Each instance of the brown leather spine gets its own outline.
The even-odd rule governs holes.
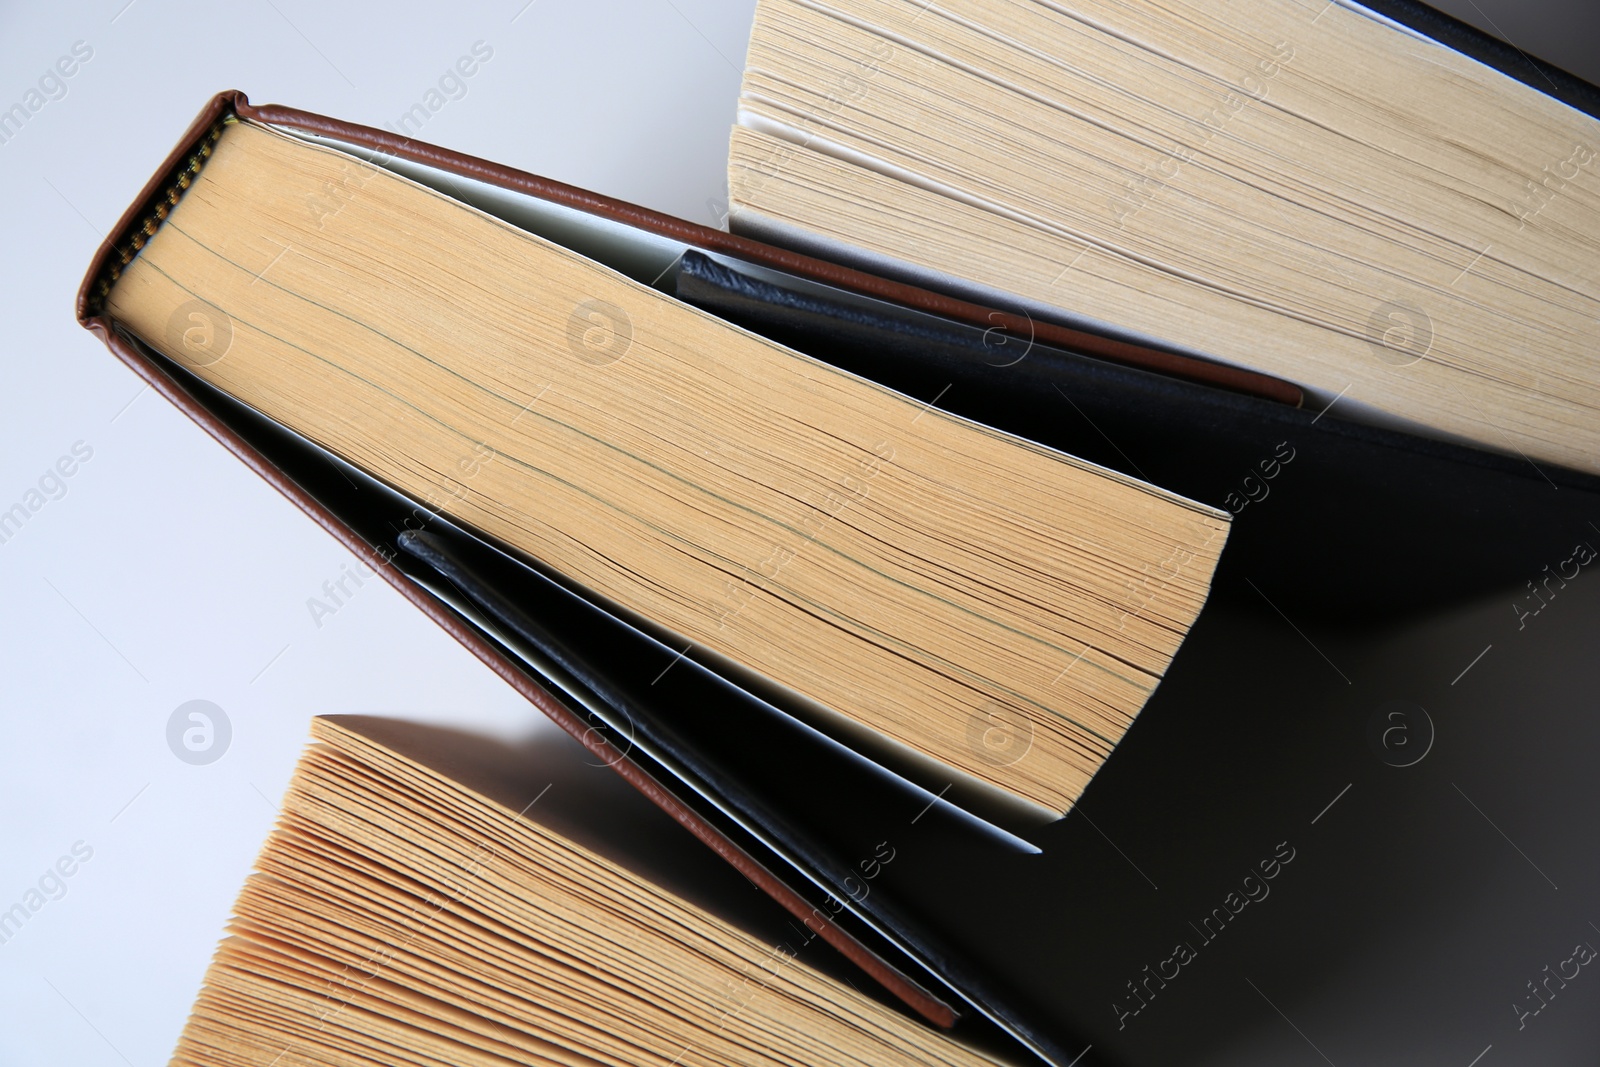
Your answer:
[[[359,144],[365,141],[345,135],[343,124],[283,108],[254,108],[239,91],[224,91],[210,101],[98,249],[77,295],[77,319],[140,377],[316,522],[518,692],[779,904],[922,1017],[942,1028],[953,1026],[959,1015],[952,1007],[839,927],[753,856],[677,798],[653,776],[604,739],[582,719],[444,604],[390,563],[374,547],[251,446],[118,331],[101,309],[102,284],[132,246],[133,237],[164,201],[173,180],[214,128],[230,114],[330,134]],[[458,171],[491,180],[498,169],[465,156],[456,158],[483,169]],[[283,116],[302,116],[306,121],[291,121]]]

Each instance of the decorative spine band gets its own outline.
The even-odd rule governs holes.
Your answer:
[[[236,116],[228,115],[211,127],[190,154],[176,169],[164,192],[155,198],[142,222],[129,229],[116,244],[93,293],[93,313],[99,313],[108,295],[123,271],[156,232],[197,177],[228,124],[237,121]]]

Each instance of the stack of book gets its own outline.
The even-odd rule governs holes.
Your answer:
[[[1492,67],[1493,44],[1418,6],[1375,12],[1327,0],[1038,5],[1005,0],[760,0],[729,153],[730,233],[710,229],[386,132],[222,93],[209,104],[100,249],[79,292],[78,318],[123,359],[574,737],[555,761],[608,767],[643,798],[519,764],[531,755],[371,718],[322,718],[176,1054],[181,1063],[1093,1063],[1194,1056],[1227,1038],[1201,992],[1163,1028],[1129,1027],[1252,900],[1264,900],[1297,854],[1292,835],[1239,808],[1247,779],[1283,807],[1297,783],[1350,781],[1305,708],[1361,718],[1383,698],[1444,699],[1433,675],[1469,657],[1509,595],[1520,626],[1549,606],[1552,632],[1594,636],[1587,521],[1599,513],[1600,93],[1539,65],[1540,90]],[[1587,685],[1589,666],[1498,641],[1501,684],[1560,675],[1554,708]],[[1245,857],[1250,883],[1173,947],[1178,915]],[[1179,910],[1134,899],[1158,884],[1122,847],[1136,840]],[[1073,815],[1098,796],[1117,833]]]

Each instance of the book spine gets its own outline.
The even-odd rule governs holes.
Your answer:
[[[237,120],[230,114],[216,121],[202,136],[194,147],[169,174],[157,196],[148,204],[143,217],[113,236],[110,249],[95,280],[89,289],[86,310],[89,315],[98,315],[107,296],[121,274],[154,235],[197,178],[200,172],[213,153],[226,125]]]

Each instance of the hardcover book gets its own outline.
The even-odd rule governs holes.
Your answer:
[[[223,93],[208,106],[102,247],[79,295],[78,317],[120,357],[610,767],[829,945],[866,996],[976,1047],[1055,1063],[1282,1062],[1315,1046],[1337,1062],[1388,1053],[1414,1061],[1516,1047],[1545,1062],[1577,1062],[1600,1038],[1574,998],[1528,1000],[1540,961],[1569,959],[1586,920],[1563,901],[1600,879],[1586,842],[1600,804],[1582,764],[1596,749],[1585,701],[1594,677],[1596,479],[1587,471],[1369,418],[1359,407],[1154,335],[1023,307],[996,290],[926,288],[883,262],[843,264],[691,224],[381,131]],[[965,463],[1009,473],[960,483],[962,508],[882,509],[892,463],[871,418],[903,417],[909,431],[945,434],[919,474],[927,491]],[[732,492],[648,530],[637,509],[683,506],[686,463],[800,508],[789,516]],[[709,604],[778,659],[757,661],[660,607]],[[968,618],[1068,652],[1017,676]],[[939,716],[891,699],[911,669],[951,698],[941,734],[917,734]],[[939,611],[839,618],[870,590],[873,603],[939,590]],[[856,572],[807,552],[848,536],[887,554]],[[451,286],[492,277],[528,301],[470,304]],[[580,498],[604,492],[637,512],[625,522],[587,516]],[[293,233],[256,226],[257,195],[278,196]],[[694,432],[717,409],[742,449]],[[1061,620],[1094,618],[1097,638],[1066,644]],[[1066,684],[1064,727],[1033,714]],[[625,441],[633,473],[594,457]],[[211,172],[218,207],[187,196]],[[536,279],[497,273],[503,263],[538,263]],[[761,631],[774,592],[788,623]],[[596,386],[671,365],[614,393]],[[535,477],[564,490],[516,496]],[[821,663],[822,649],[876,648]]]

